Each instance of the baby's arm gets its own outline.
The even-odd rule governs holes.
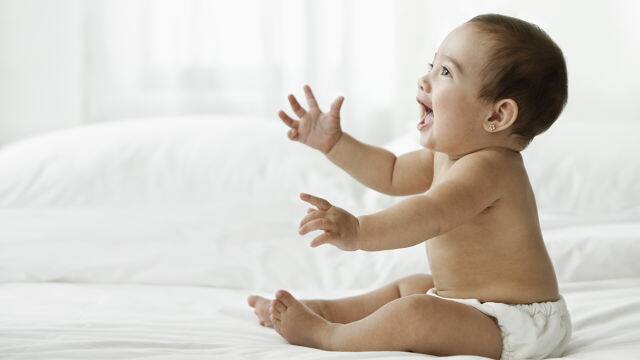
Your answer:
[[[300,142],[320,151],[327,156],[329,160],[344,170],[365,186],[389,195],[410,195],[424,192],[430,187],[433,175],[433,152],[427,149],[423,149],[405,154],[399,157],[384,149],[361,143],[342,131],[340,123],[340,111],[344,98],[339,96],[332,104],[329,112],[322,112],[310,87],[305,85],[304,89],[309,107],[308,110],[302,107],[293,95],[287,96],[293,110],[300,120],[293,119],[282,110],[277,114],[290,129],[288,135],[290,140]]]
[[[431,185],[433,174],[433,162],[434,156],[432,151],[428,149],[422,149],[404,154],[398,157],[388,150],[362,143],[352,137],[348,133],[343,133],[340,139],[326,155],[328,159],[348,173],[359,182],[368,187],[385,194],[397,196],[418,194],[427,191]]]
[[[493,161],[488,154],[474,153],[460,158],[448,171],[445,179],[432,188],[425,194],[412,197],[382,211],[372,214],[358,217],[359,224],[358,247],[363,250],[372,251],[409,247],[449,231],[471,219],[498,200],[501,194],[499,161]]]

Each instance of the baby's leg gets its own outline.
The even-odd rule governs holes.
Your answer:
[[[470,306],[424,294],[416,294],[396,299],[384,305],[376,311],[363,319],[346,324],[331,323],[314,313],[287,291],[279,290],[271,310],[275,330],[291,344],[336,351],[408,351],[441,356],[462,355],[476,355],[496,359],[501,357],[502,342],[500,329],[492,319],[478,310]]]
[[[380,288],[374,290],[370,292],[355,296],[329,300],[322,300],[322,305],[325,319],[333,323],[340,323],[345,324],[360,320],[373,313],[384,305],[399,298],[414,294],[425,294],[430,288],[434,287],[432,276],[425,274],[414,274],[409,276],[396,280]]]
[[[306,299],[300,301],[318,315],[331,322],[344,324],[359,320],[369,315],[387,303],[398,298],[414,294],[425,294],[429,288],[434,287],[432,276],[425,274],[415,274],[394,281],[380,288],[367,293],[355,296],[337,299],[323,300]],[[266,326],[272,326],[269,308],[273,300],[253,295],[248,298],[249,305],[255,308],[255,312],[258,317],[260,324]]]

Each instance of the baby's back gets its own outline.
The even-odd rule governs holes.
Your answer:
[[[499,163],[500,181],[494,185],[501,188],[502,196],[489,207],[469,221],[426,242],[426,248],[437,294],[444,297],[461,298],[476,298],[483,302],[487,301],[516,304],[550,301],[556,301],[559,297],[557,282],[554,270],[542,238],[534,195],[520,153],[498,149],[485,149],[483,155],[491,157],[493,161]],[[446,154],[436,153],[434,161],[434,177],[432,187],[439,181],[453,164]]]

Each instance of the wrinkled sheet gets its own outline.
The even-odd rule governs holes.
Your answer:
[[[365,353],[331,352],[289,345],[272,329],[259,326],[251,308],[245,303],[249,290],[187,286],[56,283],[0,283],[0,358],[21,359],[254,359],[351,359],[359,358],[390,359],[423,359],[425,355],[397,352],[369,352]],[[640,359],[640,278],[565,283],[559,285],[573,319],[573,337],[563,358],[580,359]],[[287,289],[300,298],[332,298],[357,294],[371,289],[325,292],[298,291]],[[452,358],[469,359],[481,359],[473,356],[460,356]]]

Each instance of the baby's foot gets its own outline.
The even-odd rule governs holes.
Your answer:
[[[274,329],[290,343],[296,345],[325,349],[328,343],[328,337],[332,328],[331,323],[326,320],[315,313],[304,304],[297,300],[288,292],[280,289],[276,294],[276,298],[272,303],[270,307],[273,325]]]
[[[250,295],[247,299],[248,305],[254,308],[254,312],[258,318],[260,325],[268,327],[273,327],[273,324],[270,318],[270,308],[272,301],[263,297],[255,295]]]

